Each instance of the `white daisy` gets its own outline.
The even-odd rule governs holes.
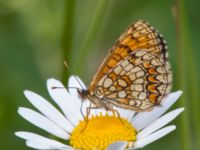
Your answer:
[[[26,146],[36,149],[54,150],[81,149],[98,149],[121,150],[126,148],[133,149],[141,148],[159,139],[169,133],[176,129],[176,125],[171,125],[165,126],[180,114],[185,108],[179,108],[165,114],[164,114],[178,99],[182,93],[182,91],[178,91],[170,94],[161,102],[161,106],[156,106],[152,111],[148,112],[136,113],[132,111],[120,108],[116,108],[120,114],[121,120],[115,115],[102,109],[91,110],[87,127],[80,109],[81,107],[81,101],[77,93],[76,89],[70,88],[68,92],[65,88],[58,89],[54,89],[51,87],[64,87],[60,81],[53,79],[48,79],[47,83],[47,87],[50,95],[59,108],[59,110],[45,99],[37,94],[27,90],[23,92],[32,105],[38,110],[36,111],[29,108],[19,107],[18,112],[22,117],[31,123],[56,137],[51,139],[31,132],[23,131],[15,132],[16,136],[26,140]],[[80,82],[81,83],[84,88],[85,86],[80,79],[79,84],[73,75],[69,80],[69,87],[76,87],[80,88]],[[83,103],[82,109],[84,116],[86,113],[86,109],[90,103],[88,100]]]

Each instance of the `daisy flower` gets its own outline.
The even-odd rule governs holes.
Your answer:
[[[179,91],[170,94],[161,102],[161,106],[155,106],[152,111],[148,112],[135,113],[134,111],[124,109],[116,107],[120,115],[121,119],[116,115],[111,112],[107,112],[103,109],[95,109],[91,111],[87,122],[83,117],[86,113],[86,109],[90,104],[89,100],[82,102],[77,93],[76,89],[72,88],[67,89],[63,88],[56,89],[52,87],[64,87],[62,83],[55,79],[48,79],[47,86],[49,93],[55,103],[57,104],[58,108],[54,107],[51,103],[36,93],[26,90],[24,92],[25,96],[36,109],[35,111],[29,108],[19,107],[18,112],[22,117],[31,123],[52,135],[49,138],[38,134],[26,131],[19,131],[15,133],[15,135],[25,140],[27,146],[36,149],[55,150],[69,150],[80,149],[84,150],[97,149],[119,150],[126,149],[136,149],[141,148],[161,138],[176,129],[176,125],[166,125],[178,116],[185,108],[179,108],[165,114],[164,114],[178,99],[183,92]],[[83,88],[85,85],[78,77],[70,76],[68,87],[75,87],[80,88],[81,83]],[[76,79],[80,80],[78,83]]]

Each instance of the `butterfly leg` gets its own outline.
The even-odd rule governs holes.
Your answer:
[[[105,102],[107,101],[104,101],[105,105],[106,106],[104,106],[107,111],[112,111],[113,115],[117,114],[118,117],[121,123],[124,125],[124,124],[120,116],[120,113],[116,110],[118,109],[114,109],[113,106],[108,103]]]
[[[90,103],[89,107],[86,108],[86,117],[85,115],[84,119],[86,122],[84,128],[80,131],[83,132],[85,130],[88,124],[89,119],[88,119],[92,108],[93,109],[97,109],[100,107],[92,107],[92,103]]]
[[[114,115],[116,113],[121,123],[124,125],[124,123],[121,118],[119,112],[115,109],[111,109],[109,110],[113,112]]]

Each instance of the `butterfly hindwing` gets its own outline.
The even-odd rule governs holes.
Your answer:
[[[142,111],[150,108],[155,105],[159,104],[160,101],[170,89],[171,79],[171,75],[170,77],[171,72],[166,67],[164,60],[162,60],[154,54],[149,53],[143,50],[136,50],[124,59],[123,59],[114,67],[106,74],[100,80],[97,85],[98,89],[102,91],[105,99],[109,101],[115,105],[134,110],[138,111]]]

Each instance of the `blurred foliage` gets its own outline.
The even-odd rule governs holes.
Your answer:
[[[55,1],[51,0],[10,0],[0,1],[0,80],[0,141],[1,149],[8,150],[15,149],[19,150],[27,149],[23,140],[15,137],[14,132],[18,130],[26,130],[35,131],[44,135],[48,135],[24,120],[17,114],[17,110],[18,106],[25,106],[32,107],[27,101],[23,94],[23,89],[29,89],[38,93],[50,99],[45,86],[47,78],[52,77],[63,80],[64,84],[67,84],[66,76],[70,74],[63,68],[63,60],[66,59],[73,73],[78,75],[88,84],[100,63],[107,53],[109,49],[122,32],[133,22],[139,19],[143,19],[149,22],[163,34],[169,46],[170,60],[172,64],[174,77],[174,85],[173,90],[183,89],[184,93],[182,98],[177,105],[186,108],[185,112],[174,122],[178,126],[177,130],[169,135],[144,149],[154,150],[162,148],[162,150],[169,150],[168,144],[171,150],[183,149],[188,150],[195,150],[200,149],[200,118],[198,115],[200,111],[199,77],[200,71],[200,51],[199,40],[200,28],[199,11],[200,1],[194,0],[163,0],[165,1],[155,0],[150,1],[144,0],[132,0],[116,1],[112,0],[108,1],[102,0],[95,1],[89,0],[81,1],[59,0]]]

